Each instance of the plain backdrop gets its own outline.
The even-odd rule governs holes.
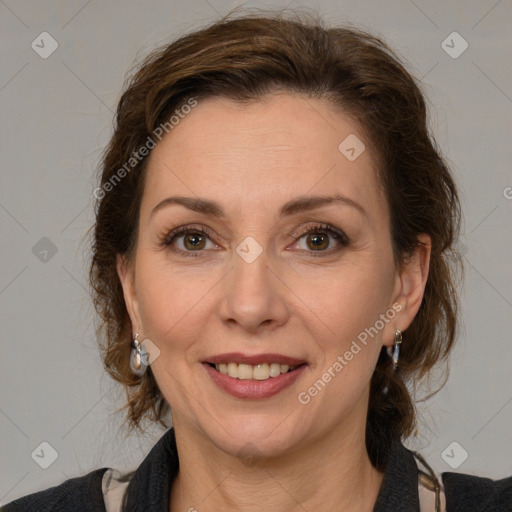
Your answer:
[[[87,289],[88,248],[83,239],[93,220],[93,192],[99,157],[111,133],[113,116],[126,74],[135,61],[157,46],[218,18],[239,4],[223,0],[123,1],[90,0],[0,1],[1,66],[0,87],[1,164],[0,199],[1,254],[0,277],[1,336],[0,379],[0,504],[104,466],[126,469],[135,468],[164,431],[156,428],[126,438],[119,429],[123,418],[114,411],[123,404],[123,391],[103,372],[94,335],[94,315]],[[499,478],[512,474],[512,289],[511,282],[512,158],[511,1],[334,0],[302,3],[289,1],[289,9],[306,6],[322,13],[330,24],[351,22],[384,38],[408,61],[410,70],[422,80],[430,106],[431,127],[460,187],[465,219],[461,244],[467,269],[462,304],[463,329],[451,360],[451,375],[444,389],[419,407],[422,425],[418,436],[407,444],[421,451],[436,472],[455,471]],[[285,7],[285,3],[246,2],[246,7]],[[43,457],[56,459],[45,470]]]

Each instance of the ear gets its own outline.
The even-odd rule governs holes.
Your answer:
[[[123,290],[125,302],[132,326],[133,336],[140,329],[142,329],[140,318],[139,306],[136,295],[135,286],[135,268],[128,260],[126,256],[118,254],[116,260],[117,271]]]
[[[396,286],[394,296],[393,309],[399,311],[395,318],[394,322],[390,322],[390,327],[396,331],[396,329],[405,330],[410,326],[421,305],[429,272],[431,249],[431,237],[425,234],[418,235],[418,244],[413,253],[405,259],[397,275]],[[383,344],[389,346],[393,345],[394,337],[395,332],[386,334]]]

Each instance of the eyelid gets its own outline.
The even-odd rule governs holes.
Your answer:
[[[295,240],[298,240],[307,234],[311,234],[321,232],[327,232],[334,233],[336,239],[343,245],[349,245],[351,242],[350,238],[341,230],[328,223],[316,222],[318,223],[311,223],[304,227],[296,234],[292,235]],[[320,252],[327,252],[325,251],[317,251]]]
[[[192,225],[185,225],[177,227],[166,233],[162,238],[162,243],[165,245],[170,245],[174,239],[181,235],[185,235],[191,233],[201,233],[207,236],[211,239],[213,234],[209,229],[203,226],[191,224]]]

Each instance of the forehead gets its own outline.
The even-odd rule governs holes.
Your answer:
[[[224,203],[227,211],[231,208],[238,214],[243,206],[267,209],[280,206],[293,197],[311,194],[329,194],[337,192],[367,205],[384,207],[382,193],[376,177],[375,164],[362,130],[357,124],[326,101],[287,93],[277,93],[247,105],[224,98],[210,98],[198,101],[197,106],[181,119],[153,150],[149,158],[142,209],[146,210],[169,195],[182,195],[208,197]]]

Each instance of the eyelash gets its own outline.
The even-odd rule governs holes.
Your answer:
[[[311,257],[320,257],[330,255],[334,252],[339,251],[341,248],[349,245],[350,241],[344,232],[329,224],[321,223],[313,226],[309,226],[292,238],[297,242],[306,235],[317,234],[329,234],[340,244],[337,248],[320,251],[307,251]],[[210,232],[206,228],[200,227],[185,226],[177,228],[166,235],[160,244],[165,247],[170,247],[177,238],[190,234],[200,234],[204,235],[211,240],[212,236]],[[175,252],[182,254],[187,257],[198,257],[202,251],[184,251],[180,249],[174,248]]]
[[[197,234],[199,233],[206,236],[211,239],[211,233],[206,228],[201,227],[183,226],[185,227],[180,227],[173,230],[167,234],[161,244],[165,247],[171,247],[173,243],[179,236],[183,236],[189,234]],[[182,254],[187,257],[198,257],[201,251],[184,251],[180,249],[174,248],[175,252]]]
[[[339,244],[337,247],[328,249],[323,251],[314,251],[312,250],[308,251],[308,255],[312,257],[322,257],[331,255],[336,252],[349,245],[350,241],[344,232],[327,223],[322,223],[312,226],[308,226],[293,238],[297,242],[306,235],[317,234],[327,234],[332,236]]]

